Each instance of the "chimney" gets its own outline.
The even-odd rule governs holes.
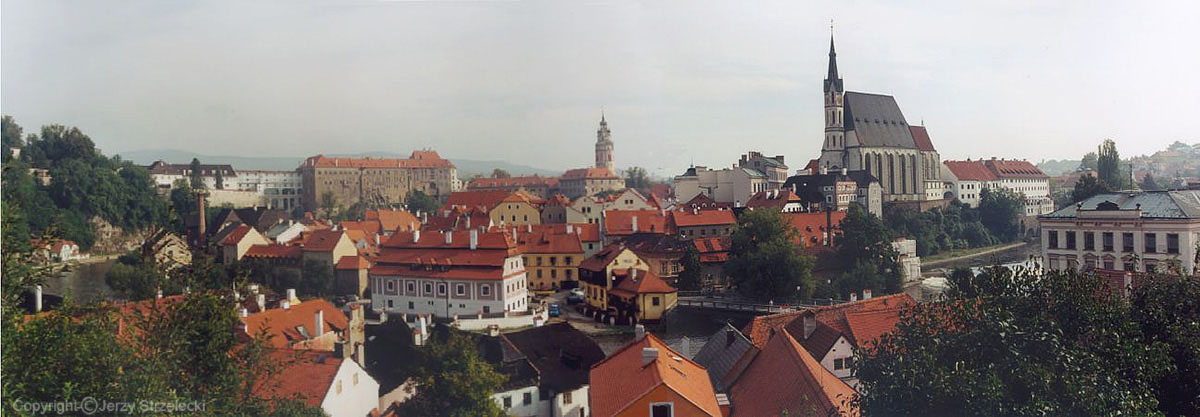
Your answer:
[[[418,229],[414,229],[412,233],[412,243],[418,243],[420,238],[420,230]]]
[[[841,175],[844,176],[848,175],[848,169],[844,167],[841,170]]]
[[[36,285],[34,289],[34,312],[41,312],[43,308],[43,289],[41,285]]]
[[[374,235],[375,246],[377,246],[377,248],[380,244],[380,236],[378,233]]]
[[[246,307],[241,307],[239,310],[239,317],[246,318],[244,317],[248,317],[249,314],[248,309],[244,308]]]
[[[280,301],[280,307],[284,310],[290,310],[290,303],[287,299]]]
[[[572,225],[568,223],[566,226],[566,233],[569,234],[573,234],[573,225]]]
[[[867,288],[862,290],[862,294],[863,294],[862,298],[863,300],[867,300],[872,298],[872,290],[869,288]]]
[[[512,230],[512,239],[515,241],[519,240],[518,239],[518,233],[516,228],[514,227]]]
[[[163,297],[163,293],[161,289],[156,289],[155,295],[155,299],[162,299]]]
[[[196,243],[201,246],[206,245],[206,236],[207,232],[206,225],[205,204],[206,206],[205,195],[203,192],[196,192],[197,200],[197,234]]]
[[[445,240],[445,244],[447,245],[451,245],[452,243],[452,231],[445,231],[444,234]]]
[[[637,233],[638,231],[638,219],[636,215],[632,217],[632,232]]]
[[[854,292],[850,293],[850,300],[848,300],[852,302],[858,300],[858,296],[857,293],[852,293]]]
[[[256,297],[256,303],[258,307],[258,311],[260,312],[265,311],[266,307],[265,298],[265,294],[264,294],[259,293]]]
[[[803,316],[804,339],[808,339],[812,334],[815,331],[816,325],[815,313],[808,311]]]
[[[532,233],[532,224],[530,223],[531,224],[527,224],[527,233]]]
[[[466,229],[470,229],[471,227],[471,218],[472,217],[468,216],[466,218]]]
[[[469,233],[469,246],[471,250],[476,250],[478,245],[478,232],[472,228]]]
[[[638,341],[642,340],[645,336],[645,327],[641,324],[637,324],[635,327],[635,340]]]
[[[312,336],[314,338],[318,337],[324,333],[324,323],[323,310],[318,309],[314,314],[314,332]]]
[[[500,335],[500,329],[498,325],[496,324],[490,324],[492,325],[488,325],[487,329],[488,331],[488,335],[492,337],[496,337]]]
[[[821,167],[819,171],[820,174],[823,175],[827,175],[828,173],[828,167]]]
[[[355,361],[361,366],[365,368],[366,364],[365,357],[365,348],[363,343],[357,343],[355,347]]]
[[[299,300],[296,296],[296,290],[293,288],[288,288],[286,291],[287,301],[288,299],[289,303],[295,304],[299,304]]]
[[[826,235],[825,240],[823,243],[826,246],[832,246],[832,239],[833,235],[832,226],[832,207],[827,207],[825,211],[826,213],[826,225],[824,233]]]
[[[644,367],[650,364],[656,360],[659,354],[659,349],[651,347],[646,347],[642,349],[642,366]]]
[[[424,341],[428,334],[426,322],[426,317],[423,315],[418,315],[418,330],[422,340]]]

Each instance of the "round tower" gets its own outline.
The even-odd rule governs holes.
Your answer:
[[[597,140],[595,146],[595,166],[598,168],[606,168],[610,170],[614,170],[613,155],[614,144],[611,138],[611,133],[608,127],[604,114],[602,112],[602,117],[599,128],[597,132]]]

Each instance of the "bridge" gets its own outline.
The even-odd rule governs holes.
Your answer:
[[[704,296],[679,296],[676,306],[684,306],[702,309],[741,312],[756,314],[772,314],[790,312],[808,308],[831,305],[840,303],[843,301],[828,299],[816,299],[794,304],[781,304],[765,303],[749,300],[724,297]]]

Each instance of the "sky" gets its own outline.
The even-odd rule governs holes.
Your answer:
[[[823,137],[822,82],[826,72],[831,20],[846,89],[895,95],[910,124],[925,124],[943,159],[994,157],[1030,159],[1077,158],[1106,138],[1114,138],[1124,156],[1151,153],[1175,141],[1200,142],[1193,124],[1200,106],[1199,2],[1167,0],[1151,4],[1123,1],[703,1],[243,1],[215,2],[4,0],[0,5],[0,109],[30,131],[50,122],[80,127],[107,153],[149,149],[178,149],[212,155],[281,156],[434,149],[446,157],[505,161],[551,169],[590,166],[601,110],[612,128],[617,169],[640,165],[656,176],[676,176],[691,164],[725,168],[750,149],[785,157],[793,169],[818,156]]]

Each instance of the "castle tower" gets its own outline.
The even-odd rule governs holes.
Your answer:
[[[831,33],[829,56],[829,60],[827,77],[824,82],[825,138],[822,148],[822,165],[831,168],[845,167],[845,131],[843,117],[844,86],[837,69],[834,41]]]
[[[597,132],[597,140],[595,146],[595,166],[598,168],[606,168],[610,170],[614,170],[613,155],[614,146],[611,137],[611,133],[607,125],[603,112],[599,128]]]

